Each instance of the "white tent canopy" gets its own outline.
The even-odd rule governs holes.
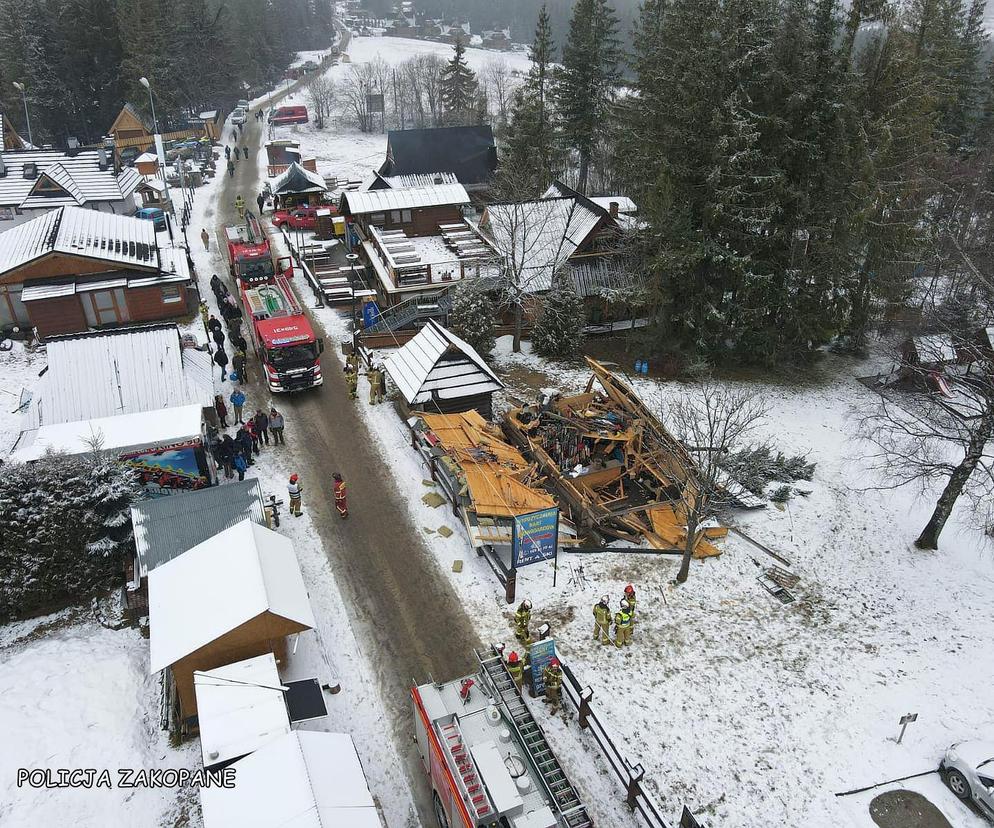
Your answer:
[[[478,353],[467,343],[431,319],[424,328],[410,341],[388,357],[383,365],[409,405],[421,405],[436,399],[449,400],[489,393],[504,388],[503,384]]]
[[[290,540],[247,519],[216,535],[150,572],[148,578],[151,664],[151,673],[159,672],[266,611],[313,629],[315,622],[297,558]]]
[[[236,772],[234,788],[200,788],[205,828],[339,828],[382,828],[352,737],[346,734],[304,731],[295,731],[271,742],[233,765]]]

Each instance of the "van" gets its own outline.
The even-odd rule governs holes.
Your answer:
[[[239,107],[234,110],[231,117],[231,121],[233,125],[244,125],[247,120],[247,115],[246,110]]]
[[[309,118],[306,106],[300,105],[295,105],[291,106],[283,106],[278,108],[269,116],[269,122],[276,125],[295,124],[303,124],[308,123]]]
[[[250,108],[250,103],[248,99],[240,99],[237,103],[237,108],[244,109],[247,113]]]

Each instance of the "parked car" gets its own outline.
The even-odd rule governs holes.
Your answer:
[[[167,223],[166,214],[162,208],[141,208],[135,211],[134,217],[152,221],[156,232],[166,231],[167,227]]]
[[[239,99],[237,103],[237,108],[244,109],[247,113],[250,108],[250,101],[247,99]]]
[[[989,820],[994,821],[994,743],[976,740],[958,742],[948,748],[940,765],[940,770],[952,792],[961,800],[972,801]]]
[[[246,123],[247,119],[247,114],[246,110],[239,107],[234,110],[231,117],[232,124],[237,125],[242,125]]]
[[[310,72],[314,71],[318,69],[318,64],[312,60],[308,60],[302,64],[302,69],[306,72]]]
[[[301,230],[314,231],[317,226],[317,207],[298,207],[291,210],[280,210],[275,213],[272,220],[274,226],[279,227],[285,225],[294,230]]]
[[[306,106],[300,105],[294,105],[290,106],[281,106],[269,115],[269,122],[277,125],[286,124],[303,124],[308,123],[309,118]]]
[[[126,147],[120,151],[119,155],[122,163],[124,166],[133,167],[136,159],[141,153],[137,147]]]

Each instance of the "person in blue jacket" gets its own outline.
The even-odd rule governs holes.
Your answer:
[[[239,423],[244,425],[244,421],[242,416],[243,412],[243,407],[246,400],[245,394],[240,389],[236,388],[231,394],[229,398],[233,408],[233,419]]]

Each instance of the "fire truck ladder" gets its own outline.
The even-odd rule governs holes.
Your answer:
[[[486,656],[476,651],[483,673],[495,696],[505,708],[521,743],[525,746],[541,778],[546,791],[567,828],[592,828],[593,824],[577,792],[570,782],[547,742],[541,729],[524,702],[499,653]]]

